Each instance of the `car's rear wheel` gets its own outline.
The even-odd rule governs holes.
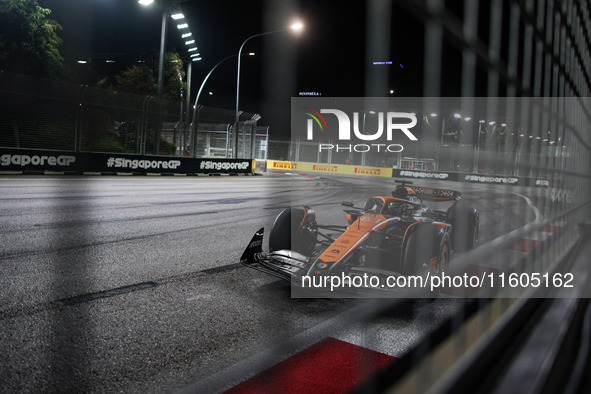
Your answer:
[[[447,233],[443,233],[440,241],[439,252],[436,259],[430,261],[426,271],[432,275],[439,275],[447,270],[449,266],[450,257],[451,253],[451,249],[449,237]]]
[[[410,234],[408,239],[403,246],[403,273],[407,275],[422,276],[425,281],[428,276],[438,276],[448,270],[451,256],[451,247],[449,235],[445,230],[429,226],[424,226]],[[438,297],[440,292],[439,287],[431,290],[430,283],[421,283],[425,285],[424,289],[421,293],[426,299],[431,298]]]
[[[451,246],[448,233],[442,229],[432,226],[419,224],[420,227],[410,233],[404,243],[402,255],[402,272],[406,275],[425,275],[429,273],[432,275],[437,275],[448,269],[451,253]]]
[[[467,251],[472,249],[477,245],[479,236],[479,213],[477,209],[466,205],[458,205],[451,208],[448,212],[449,221],[452,226],[452,246],[455,251]]]

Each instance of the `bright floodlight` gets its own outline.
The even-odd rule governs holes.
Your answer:
[[[300,22],[294,22],[290,27],[292,30],[297,31],[301,31],[303,29],[304,25]]]
[[[145,6],[152,4],[155,1],[153,0],[138,0],[138,3]]]
[[[437,117],[437,113],[431,113],[430,116],[433,117]]]
[[[180,13],[175,13],[177,14],[173,14],[172,13],[171,18],[175,20],[182,19],[184,18],[184,14]]]
[[[190,45],[195,43],[195,40],[188,40],[190,41],[186,41],[185,44],[186,45]]]
[[[466,121],[470,121],[471,119],[471,117],[467,117],[463,119]]]
[[[188,51],[189,52],[197,51],[197,48],[195,47],[191,47],[193,48],[189,48]]]
[[[184,29],[189,27],[187,23],[183,23],[185,24],[181,24],[177,25],[177,28],[180,29]]]
[[[183,35],[180,37],[184,38],[191,37],[192,35],[192,33],[190,32],[188,33],[181,34]]]
[[[456,118],[461,118],[461,115],[459,113],[455,113],[454,116]]]

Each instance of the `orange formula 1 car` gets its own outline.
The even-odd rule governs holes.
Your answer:
[[[303,276],[349,275],[412,275],[439,274],[448,267],[452,250],[468,250],[473,248],[478,241],[479,221],[478,209],[460,203],[461,195],[458,191],[411,186],[407,181],[397,181],[400,183],[390,196],[377,196],[369,198],[362,209],[349,202],[342,202],[348,225],[321,225],[316,222],[315,212],[308,206],[287,208],[278,215],[270,232],[268,254],[262,251],[264,227],[257,231],[239,261],[244,265],[295,283]],[[446,210],[435,210],[425,205],[427,201],[452,203]]]

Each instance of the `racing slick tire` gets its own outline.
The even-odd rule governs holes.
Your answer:
[[[451,247],[449,234],[443,229],[427,225],[423,225],[419,224],[417,229],[409,234],[408,238],[403,246],[402,255],[402,273],[406,275],[427,275],[428,272],[432,275],[438,275],[447,270],[449,266],[451,251]]]
[[[269,251],[286,250],[292,250],[305,255],[311,255],[315,249],[317,237],[317,232],[315,214],[309,207],[301,206],[303,207],[292,207],[284,209],[276,218],[271,230],[269,238]]]
[[[479,233],[479,213],[476,208],[465,205],[458,205],[449,209],[448,214],[449,221],[452,226],[452,235],[451,240],[454,251],[462,252],[471,250],[477,245]]]

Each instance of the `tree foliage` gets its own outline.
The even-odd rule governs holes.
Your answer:
[[[112,89],[136,94],[157,96],[157,72],[146,65],[133,65],[115,76],[115,83]],[[186,92],[187,85],[184,78],[186,78],[182,60],[178,54],[173,52],[165,53],[164,82],[163,95],[165,99],[176,100],[180,100]],[[105,82],[100,83],[104,86]]]
[[[178,53],[172,52],[168,52],[165,56],[164,81],[165,81],[163,92],[165,98],[173,100],[180,100],[186,93],[186,89],[187,87],[185,82],[186,78],[183,63]]]
[[[157,88],[156,80],[154,76],[154,72],[147,66],[140,66],[134,65],[121,72],[119,75],[115,76],[116,83],[114,87],[115,90],[132,93],[143,95],[155,95]]]
[[[44,77],[59,78],[62,74],[64,60],[60,52],[62,40],[57,33],[63,29],[60,24],[49,18],[51,10],[40,7],[36,0],[0,0],[0,68],[7,71]]]

